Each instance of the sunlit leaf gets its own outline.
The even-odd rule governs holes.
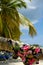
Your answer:
[[[30,21],[30,19],[29,21],[26,17],[19,13],[20,18],[22,26],[23,25],[28,26],[29,30],[29,34],[32,36],[36,35],[36,31],[33,25]]]

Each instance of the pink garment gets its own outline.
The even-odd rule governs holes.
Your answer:
[[[18,51],[18,55],[22,60],[24,63],[26,59],[25,58],[24,54],[22,54],[19,52]]]
[[[26,58],[25,60],[25,57],[22,57],[22,61],[25,62]]]
[[[39,53],[40,52],[40,48],[38,46],[35,50],[36,53]]]
[[[29,64],[32,65],[35,61],[34,57],[33,59],[29,60]]]
[[[24,52],[24,56],[28,55],[27,54],[27,52]]]
[[[23,50],[27,50],[30,49],[30,46],[26,45],[22,47]]]
[[[32,54],[32,50],[28,50],[27,54]]]
[[[18,51],[18,56],[22,58],[24,56],[19,52]]]

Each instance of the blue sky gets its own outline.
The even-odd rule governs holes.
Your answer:
[[[21,13],[29,19],[30,19],[31,23],[32,21],[36,29],[37,33],[37,35],[35,37],[31,38],[29,34],[28,36],[28,29],[23,27],[22,26],[21,30],[24,34],[21,35],[20,40],[24,42],[24,43],[35,44],[33,43],[41,45],[42,47],[43,43],[43,0],[33,0],[30,2],[27,0],[25,0],[27,4],[27,9],[22,8],[20,11]]]

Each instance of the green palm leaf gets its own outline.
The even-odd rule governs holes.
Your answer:
[[[19,40],[20,39],[20,35],[21,33],[19,29],[19,25],[18,28],[16,24],[15,25],[15,20],[14,22],[9,16],[6,18],[4,17],[3,19],[2,17],[2,21],[4,22],[0,22],[3,24],[3,28],[2,33],[0,30],[1,36],[14,39],[15,40]],[[4,21],[4,18],[7,20]],[[16,21],[16,23],[17,23],[17,22]]]
[[[25,7],[26,9],[26,3],[22,0],[15,0],[7,5],[10,7],[16,7],[14,8],[20,7],[18,8]]]
[[[25,25],[29,27],[29,34],[32,36],[36,34],[36,31],[34,27],[30,21],[22,15],[19,13],[18,12],[17,8],[21,8],[22,7],[26,8],[26,5],[25,0],[0,0],[0,10],[1,8],[0,15],[0,36],[1,36],[14,39],[15,40],[19,40],[20,38],[21,33],[20,28],[20,24]]]
[[[2,34],[3,27],[1,17],[0,15],[0,31]],[[1,35],[1,34],[0,33],[0,35]]]
[[[36,31],[33,25],[30,21],[30,19],[29,21],[26,17],[19,13],[19,15],[21,22],[22,25],[25,25],[29,27],[29,34],[32,36],[36,35]]]

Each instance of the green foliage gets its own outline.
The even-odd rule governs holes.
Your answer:
[[[33,46],[37,47],[41,47],[37,44],[33,44]]]
[[[15,42],[14,49],[16,51],[20,50],[20,48],[19,44],[16,44]]]
[[[26,17],[19,13],[20,21],[21,19],[21,24],[24,26],[28,26],[29,28],[29,34],[33,37],[35,34],[36,36],[36,31],[33,25],[30,21],[30,19],[29,21]]]
[[[26,8],[26,4],[25,0],[0,0],[0,10],[1,8],[0,13],[0,36],[1,36],[14,39],[15,40],[19,40],[20,38],[21,32],[19,28],[20,28],[20,24],[21,24],[25,25],[24,24],[27,26],[29,26],[29,31],[30,29],[29,33],[32,37],[34,34],[35,36],[36,32],[32,24],[32,22],[31,24],[25,17],[21,17],[21,15],[19,15],[17,8],[21,8],[22,7]],[[27,23],[26,23],[27,21],[29,22]],[[21,19],[24,18],[23,20]],[[23,21],[24,19],[24,23]]]

